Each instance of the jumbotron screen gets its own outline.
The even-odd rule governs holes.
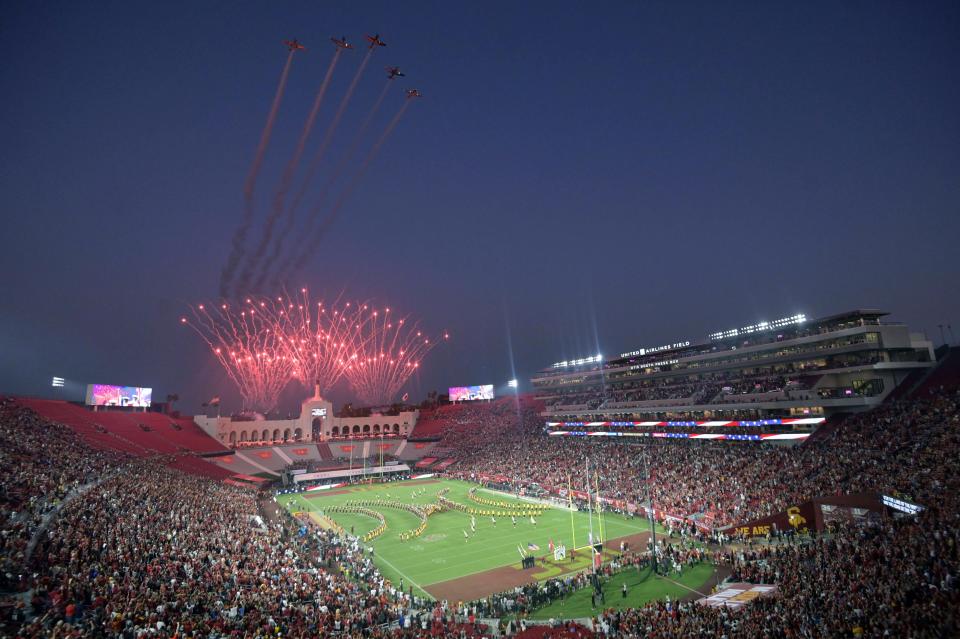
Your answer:
[[[449,387],[449,399],[451,402],[480,400],[490,400],[494,399],[494,385],[479,385],[481,386],[453,387]]]
[[[101,384],[89,384],[87,387],[86,404],[93,406],[116,406],[139,407],[150,407],[152,400],[152,388],[118,386]]]

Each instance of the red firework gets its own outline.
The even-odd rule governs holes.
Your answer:
[[[422,360],[438,343],[449,338],[449,334],[445,332],[433,339],[429,337],[407,318],[396,318],[389,307],[379,310],[363,305],[358,309],[356,323],[360,332],[360,347],[345,360],[344,375],[359,398],[367,404],[377,406],[389,404],[412,375],[419,370]]]
[[[252,409],[266,413],[275,408],[280,394],[289,382],[295,370],[295,364],[287,353],[285,333],[277,330],[273,322],[249,298],[245,304],[236,308],[226,303],[215,305],[212,311],[202,304],[192,308],[194,320],[190,321],[185,317],[181,318],[181,323],[188,325],[196,331],[207,344],[216,358],[237,386],[243,399],[245,409]]]
[[[323,394],[327,391],[343,376],[346,359],[360,347],[361,339],[359,304],[336,302],[329,306],[321,300],[313,301],[305,287],[297,297],[287,296],[259,302],[261,316],[272,325],[274,331],[284,336],[281,346],[285,355],[293,364],[292,374],[310,391],[315,383]]]
[[[309,391],[316,383],[321,393],[326,393],[344,375],[360,399],[375,406],[389,403],[411,376],[418,371],[423,357],[440,341],[449,337],[446,333],[436,339],[427,338],[408,317],[394,320],[390,309],[376,310],[366,303],[336,302],[328,306],[325,302],[312,300],[306,288],[299,295],[270,298],[248,298],[238,306],[222,303],[209,310],[202,304],[192,308],[194,320],[180,319],[198,333],[237,386],[244,401],[244,407],[266,412],[276,407],[279,396],[291,379],[296,379]]]

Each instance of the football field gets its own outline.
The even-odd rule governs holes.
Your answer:
[[[575,542],[577,547],[587,546],[591,528],[595,539],[601,534],[605,543],[604,560],[610,560],[619,550],[620,539],[625,539],[634,547],[645,542],[650,523],[644,518],[629,518],[606,511],[602,517],[559,507],[547,507],[532,522],[529,516],[506,517],[475,514],[476,531],[471,531],[471,515],[456,509],[447,509],[430,515],[421,535],[403,540],[401,533],[417,529],[422,523],[417,514],[395,507],[367,505],[369,509],[382,514],[386,528],[380,536],[365,544],[375,549],[375,561],[382,573],[396,585],[402,580],[405,589],[411,586],[422,596],[460,600],[473,599],[532,581],[545,579],[589,567],[589,550],[571,554]],[[327,511],[357,501],[382,500],[423,507],[437,502],[437,493],[446,488],[445,499],[482,512],[497,510],[507,513],[512,505],[519,509],[536,503],[515,498],[507,494],[479,488],[472,499],[468,491],[477,485],[455,480],[424,479],[381,484],[359,485],[278,497],[278,502],[292,512],[306,512],[318,522],[326,515],[349,532],[361,536],[381,525],[380,520],[364,514]],[[567,546],[568,558],[557,562],[549,550],[550,541]],[[537,557],[536,568],[524,570],[520,566],[521,550]],[[499,506],[489,505],[489,501],[502,502]],[[488,504],[478,503],[477,497]]]

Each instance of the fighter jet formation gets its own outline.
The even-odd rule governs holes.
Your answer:
[[[256,225],[256,184],[277,117],[294,58],[307,49],[298,39],[283,40],[288,54],[258,146],[244,185],[244,213],[232,239],[232,248],[221,274],[220,295],[226,299],[282,287],[305,266],[316,250],[317,245],[337,218],[342,207],[402,117],[412,99],[422,97],[419,90],[407,89],[398,110],[358,165],[352,163],[368,129],[396,78],[407,77],[397,66],[385,66],[386,81],[359,128],[354,133],[346,151],[325,162],[325,151],[331,143],[367,64],[374,53],[388,44],[377,34],[364,36],[368,46],[305,172],[301,170],[301,163],[330,82],[342,54],[355,49],[346,36],[330,37],[334,52],[292,154],[287,161],[259,235],[254,238],[253,247],[248,248],[248,234]],[[316,178],[326,164],[333,164],[317,193],[311,193]],[[332,200],[327,199],[342,177],[346,177],[340,195]],[[317,203],[304,212],[299,210],[311,195],[316,196]],[[293,190],[298,181],[301,185],[298,190]]]

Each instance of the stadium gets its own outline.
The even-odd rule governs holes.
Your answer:
[[[0,207],[4,213],[0,327],[0,639],[948,639],[960,635],[960,350],[950,322],[959,312],[959,3],[461,3],[87,3],[10,1],[1,8]]]
[[[5,463],[3,628],[16,636],[34,636],[61,622],[85,634],[218,635],[497,636],[505,630],[522,637],[607,635],[694,636],[716,631],[732,636],[772,636],[791,626],[815,636],[840,634],[950,636],[956,629],[956,569],[958,423],[960,416],[960,353],[938,348],[901,324],[882,321],[883,312],[858,310],[814,320],[794,317],[604,358],[599,355],[547,365],[530,380],[535,392],[494,397],[493,387],[450,388],[449,400],[369,410],[363,416],[340,414],[316,387],[292,420],[181,414],[148,408],[149,390],[91,385],[83,402],[7,396],[1,405]],[[813,613],[806,607],[817,598],[827,603]]]

